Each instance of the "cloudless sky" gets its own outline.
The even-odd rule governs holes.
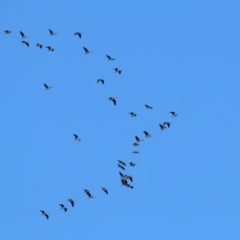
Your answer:
[[[182,1],[26,1],[1,0],[0,5],[1,46],[0,55],[1,77],[0,96],[1,122],[0,141],[0,188],[1,192],[0,239],[8,240],[89,239],[120,240],[125,239],[148,240],[240,240],[239,196],[240,181],[239,168],[239,101],[240,53],[239,14],[240,2],[218,0]],[[119,171],[133,176],[134,190],[121,186]],[[136,135],[144,139],[144,129],[154,136],[145,140],[137,147],[132,146]],[[138,164],[135,168],[127,166],[125,172],[117,167],[117,159]],[[22,45],[19,30],[27,35],[30,46]],[[162,132],[158,126],[166,121],[171,121],[171,127]],[[89,189],[95,198],[89,199],[82,189]],[[66,213],[60,209],[60,202],[69,207]],[[66,201],[70,198],[76,199],[74,208]],[[50,218],[46,219],[38,210],[46,210]],[[106,99],[116,96],[117,106]],[[54,88],[48,91],[44,89],[43,82]],[[121,75],[114,72],[115,66],[123,70]],[[73,35],[77,31],[83,32],[81,39]],[[55,48],[55,52],[47,52],[46,45]],[[90,54],[84,54],[83,47],[94,51]],[[74,142],[74,132],[83,140]],[[114,57],[116,61],[107,61],[106,54]],[[51,29],[58,34],[51,37],[47,29]],[[109,189],[108,195],[101,191],[101,186]],[[136,118],[129,117],[132,110],[138,114]],[[170,111],[180,113],[176,118],[171,116]],[[98,78],[104,78],[105,84],[97,83]],[[144,103],[153,106],[152,110],[146,109]],[[12,30],[11,34],[5,35],[3,30]],[[37,42],[44,45],[42,49],[36,47]],[[136,149],[140,154],[131,154]]]

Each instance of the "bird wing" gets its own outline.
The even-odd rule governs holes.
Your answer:
[[[45,88],[48,88],[48,85],[44,83]]]
[[[119,173],[122,178],[124,175],[124,173],[123,175],[120,171]]]
[[[83,47],[83,48],[85,52],[89,52],[87,48]]]
[[[20,31],[21,36],[24,37],[24,33]]]
[[[136,140],[139,141],[140,141],[140,138],[137,136],[135,136]]]
[[[53,31],[49,29],[48,29],[51,35],[52,33],[53,35]]]
[[[111,100],[113,101],[114,105],[116,105],[116,100],[115,99]]]
[[[108,55],[106,55],[108,59],[110,59],[112,58]]]
[[[143,131],[146,136],[149,135],[147,131]]]
[[[79,137],[75,134],[73,134],[76,139]]]

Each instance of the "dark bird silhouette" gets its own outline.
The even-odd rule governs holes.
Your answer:
[[[42,214],[43,215],[48,219],[49,219],[49,214],[42,210],[39,210]]]
[[[98,78],[97,83],[102,82],[100,83],[104,84],[104,79],[99,79]]]
[[[172,115],[172,117],[177,117],[178,114],[173,111],[169,113],[173,114]]]
[[[163,125],[167,125],[169,129],[170,127],[170,122],[164,122]]]
[[[141,152],[137,151],[134,151],[131,153],[135,154],[139,154]]]
[[[152,137],[153,136],[146,131],[143,131],[145,135],[146,138]]]
[[[133,143],[134,146],[138,146],[141,145],[137,142]]]
[[[142,140],[137,136],[135,136],[136,141],[139,142],[144,141]]]
[[[44,83],[43,86],[44,84],[45,90],[49,90],[53,87],[52,86],[48,86],[48,85]]]
[[[102,187],[102,191],[103,191],[107,194],[108,194],[108,190],[106,188]]]
[[[64,206],[64,204],[58,204],[61,206],[61,210],[62,209],[66,212],[67,211],[67,207]]]
[[[48,29],[50,33],[51,36],[56,35],[58,33],[54,33],[51,29]]]
[[[133,189],[134,187],[131,185],[127,183],[126,187]]]
[[[81,139],[77,136],[79,135],[73,134],[75,138],[75,141],[81,141]]]
[[[129,179],[132,183],[133,181],[133,177],[129,175],[128,176],[127,174],[126,179]]]
[[[124,173],[119,172],[121,178],[125,178],[127,176],[123,174]]]
[[[88,195],[89,198],[93,198],[93,197],[90,192],[89,190],[85,189],[84,188],[84,192]]]
[[[27,36],[22,32],[20,30],[21,37],[23,38],[27,38],[29,36]]]
[[[121,181],[123,186],[127,186],[128,183],[126,179],[125,178],[121,178]]]
[[[42,44],[38,43],[35,45],[41,49],[43,46]]]
[[[113,102],[116,107],[116,98],[112,97],[109,97],[108,100]]]
[[[21,41],[22,43],[29,47],[29,43],[26,41]]]
[[[68,200],[71,204],[72,207],[74,207],[75,201],[74,203],[74,199],[70,199],[72,198],[68,199]]]
[[[125,166],[126,166],[126,163],[120,160],[118,160],[119,163]]]
[[[45,47],[49,50],[47,51],[52,51],[53,53],[54,50],[55,49],[49,46]]]
[[[117,68],[112,69],[116,71],[114,72],[121,74],[122,70],[121,70]]]
[[[80,39],[82,35],[81,36],[81,32],[76,32],[75,31],[74,36],[79,36]]]
[[[126,169],[120,164],[118,164],[118,167],[124,170]]]
[[[132,167],[134,167],[138,164],[136,164],[132,162],[131,162],[128,164]]]
[[[138,115],[136,113],[132,112],[128,113],[132,116],[130,117],[136,117]]]
[[[115,58],[110,57],[112,56],[106,55],[106,56],[110,62],[110,60],[115,60]]]
[[[86,47],[83,47],[83,48],[85,52],[85,54],[89,54],[93,51],[89,51]]]
[[[145,103],[145,107],[148,109],[153,109],[153,107],[146,104]]]
[[[161,130],[165,130],[166,128],[166,126],[164,125],[159,124],[159,125],[161,129]]]
[[[9,30],[6,30],[2,32],[5,32],[5,34],[10,34],[12,32]]]

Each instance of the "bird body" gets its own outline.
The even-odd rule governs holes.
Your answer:
[[[43,85],[45,86],[45,90],[49,90],[53,87],[52,86],[48,86],[48,85],[44,83]]]
[[[116,98],[112,97],[109,97],[108,100],[113,102],[116,107]]]
[[[85,52],[85,54],[89,54],[93,51],[89,51],[86,47],[83,47],[83,48]]]
[[[173,111],[169,113],[173,114],[172,115],[172,117],[177,117],[178,114]]]
[[[81,139],[77,136],[79,135],[73,134],[75,138],[75,141],[81,141]]]
[[[118,160],[119,163],[125,166],[126,166],[126,163],[120,160]]]
[[[9,30],[6,30],[2,32],[5,32],[5,34],[10,34],[12,32]]]
[[[128,164],[132,167],[135,167],[137,165],[135,163],[131,162]]]
[[[170,122],[164,122],[163,125],[167,125],[169,129],[170,127]]]
[[[102,82],[100,83],[104,84],[104,79],[99,79],[98,78],[97,83]]]
[[[68,199],[68,202],[70,202],[72,207],[74,207],[74,203],[75,205],[74,199],[70,199],[72,198]]]
[[[135,154],[139,154],[141,152],[137,151],[134,151],[131,153]]]
[[[66,213],[67,209],[64,205],[65,204],[59,204],[62,210],[63,209]]]
[[[106,55],[106,57],[107,57],[109,61],[114,60],[116,59],[111,57],[112,56]]]
[[[128,113],[132,116],[130,117],[136,117],[138,115],[136,113],[132,112]]]
[[[29,36],[26,36],[21,30],[20,33],[22,38],[27,38]]]
[[[108,194],[108,190],[106,188],[102,187],[102,191],[103,191],[107,194]]]
[[[152,135],[150,135],[147,131],[143,131],[145,135],[146,138],[152,137]]]
[[[42,44],[38,43],[35,45],[41,49],[43,46]]]
[[[48,29],[50,33],[51,36],[56,35],[58,33],[54,33],[51,29]]]
[[[161,124],[159,124],[159,125],[161,129],[161,130],[165,130],[166,128],[166,126]]]
[[[42,210],[39,210],[42,214],[43,215],[48,219],[49,219],[49,214]]]
[[[153,107],[146,104],[145,103],[145,107],[148,109],[153,109]]]
[[[22,43],[29,47],[29,43],[26,41],[21,41]]]
[[[80,39],[81,37],[81,32],[76,32],[75,31],[74,36],[79,36]]]
[[[118,167],[124,170],[126,169],[120,164],[118,164]]]
[[[52,51],[53,53],[54,50],[55,49],[50,46],[45,47],[49,50],[47,51]]]
[[[114,68],[115,72],[121,74],[122,70],[118,69],[119,68]]]

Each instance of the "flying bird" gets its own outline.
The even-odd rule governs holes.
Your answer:
[[[140,143],[136,142],[132,144],[135,146],[139,146],[139,144]]]
[[[90,192],[89,190],[85,189],[84,188],[84,192],[88,195],[89,198],[93,198],[93,197]]]
[[[139,154],[141,152],[137,151],[134,151],[131,153],[135,154]]]
[[[99,79],[98,78],[97,83],[102,82],[100,83],[104,84],[104,79]]]
[[[124,173],[119,172],[121,178],[125,178],[127,175],[122,174]]]
[[[83,47],[83,48],[85,52],[85,54],[89,54],[93,51],[89,51],[86,47]]]
[[[23,38],[27,38],[29,36],[27,36],[22,32],[20,30],[21,37]]]
[[[76,32],[75,31],[74,36],[79,36],[80,39],[82,35],[81,36],[81,32]]]
[[[124,170],[126,169],[120,164],[118,164],[118,167]]]
[[[108,190],[106,188],[102,187],[102,191],[103,191],[107,194],[108,194]]]
[[[42,44],[38,43],[35,45],[41,49],[43,46]]]
[[[75,141],[80,141],[81,139],[77,136],[79,135],[73,134],[75,138]]]
[[[115,60],[115,58],[110,57],[112,56],[106,55],[106,56],[110,62],[110,60]]]
[[[48,219],[49,219],[49,214],[42,210],[39,210],[42,214],[43,215]]]
[[[163,125],[167,125],[169,129],[170,127],[170,122],[164,122]]]
[[[126,166],[126,163],[120,160],[118,160],[119,163],[125,166]]]
[[[135,136],[136,141],[139,142],[144,141],[142,140],[137,136]]]
[[[59,204],[61,208],[62,209],[66,212],[67,211],[67,207],[64,206],[64,204]]]
[[[147,131],[143,131],[145,135],[146,138],[152,137],[152,135],[150,135]]]
[[[2,32],[5,32],[5,34],[10,34],[12,32],[9,30],[6,30]]]
[[[68,199],[68,202],[70,202],[72,207],[74,207],[74,203],[75,205],[74,199],[70,199],[72,198]]]
[[[132,167],[135,167],[137,165],[135,163],[131,162],[128,164]]]
[[[148,109],[153,109],[153,107],[146,104],[145,103],[145,107]]]
[[[50,33],[51,36],[56,35],[58,33],[54,33],[51,29],[48,29]]]
[[[49,50],[47,51],[52,51],[53,53],[54,50],[55,49],[49,46],[45,47]]]
[[[165,130],[166,128],[166,126],[164,125],[159,124],[159,125],[161,129],[161,130]]]
[[[48,86],[48,85],[44,83],[43,85],[45,86],[45,90],[49,90],[53,87],[52,86]]]
[[[26,41],[21,41],[22,43],[29,47],[29,43]]]
[[[136,117],[138,115],[136,113],[132,112],[128,113],[132,116],[130,117]]]
[[[132,183],[133,181],[133,177],[129,175],[128,176],[127,174],[126,179],[129,179]]]
[[[117,68],[112,69],[116,71],[114,72],[121,74],[121,71],[123,71]]]
[[[172,115],[172,117],[177,117],[178,114],[173,111],[169,113],[173,114]]]
[[[116,107],[116,98],[112,97],[109,97],[108,100],[113,102]]]

